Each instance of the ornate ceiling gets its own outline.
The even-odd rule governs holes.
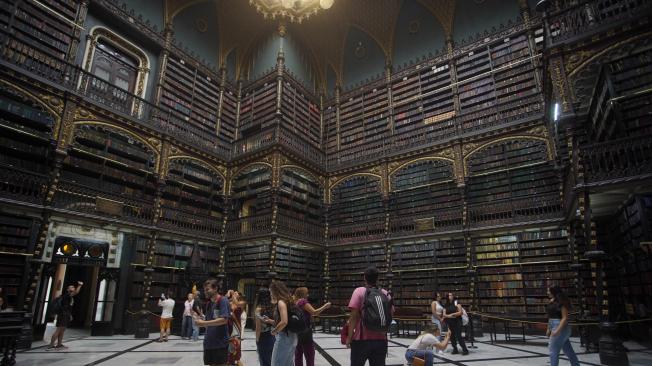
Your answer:
[[[294,23],[287,24],[288,32],[307,52],[313,68],[318,75],[318,83],[325,84],[327,67],[332,67],[338,82],[342,81],[344,62],[344,50],[348,32],[351,27],[355,27],[364,32],[377,42],[384,54],[387,62],[392,63],[395,30],[400,11],[404,0],[336,0],[330,9],[320,11],[300,24]],[[266,19],[246,0],[214,0],[215,4],[219,31],[218,39],[219,55],[218,64],[225,65],[229,53],[234,52],[236,63],[236,76],[242,75],[243,70],[255,53],[257,46],[278,29],[279,20]],[[423,8],[427,9],[440,24],[445,34],[445,38],[452,38],[452,34],[456,7],[456,0],[416,0]],[[175,16],[188,7],[206,0],[165,0],[165,22],[171,23]],[[517,0],[520,6],[525,7],[526,0]],[[473,0],[479,3],[485,1]]]

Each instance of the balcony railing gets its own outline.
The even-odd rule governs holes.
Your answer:
[[[329,227],[328,238],[329,242],[336,244],[354,243],[360,241],[377,240],[385,237],[385,219],[382,218],[356,223],[340,225],[333,225]]]
[[[190,213],[177,209],[163,206],[161,216],[158,221],[157,226],[174,230],[181,229],[187,232],[193,232],[199,234],[206,234],[211,236],[215,239],[218,239],[214,236],[218,236],[222,234],[223,221],[221,218],[199,215]]]
[[[652,1],[648,0],[601,0],[597,1],[593,0],[579,2],[567,0],[560,2],[560,7],[551,14],[549,21],[550,42],[552,46],[583,37],[588,37],[593,34],[607,28],[612,28],[617,23],[631,21],[631,19],[644,15],[649,12]]]
[[[9,167],[0,166],[0,196],[9,199],[37,204],[43,204],[47,191],[49,177],[45,175],[22,171],[17,170]]]
[[[318,165],[323,164],[324,158],[323,152],[318,148],[312,145],[284,127],[279,125],[269,127],[254,135],[243,138],[234,142],[231,152],[231,157],[235,158],[264,149],[275,144],[279,144],[286,147],[300,156]]]
[[[106,217],[112,217],[118,220],[132,222],[149,225],[152,224],[154,210],[153,203],[148,201],[125,197],[125,195],[113,194],[68,182],[59,182],[53,200],[53,207],[83,213],[93,214]]]
[[[255,216],[242,218],[235,220],[227,221],[226,232],[226,239],[238,239],[272,233],[271,232],[272,227],[271,222],[271,215],[263,215],[259,216]]]
[[[639,177],[648,177],[652,176],[652,139],[647,136],[642,137],[637,137],[620,139],[581,147],[581,155],[584,161],[585,173],[585,181],[588,183],[594,183],[604,181],[618,181],[629,180]]]
[[[279,214],[277,217],[277,231],[278,233],[318,242],[323,241],[324,230],[323,226],[301,220],[285,215]]]
[[[563,216],[562,209],[562,203],[558,194],[554,194],[528,196],[479,204],[473,204],[468,206],[469,224],[471,228],[500,225],[560,218]]]
[[[424,217],[423,215],[417,216],[400,217],[390,218],[390,237],[396,237],[441,232],[446,231],[461,230],[463,227],[463,212],[462,207],[453,208],[435,211],[428,217]]]
[[[229,151],[228,147],[221,144],[215,135],[205,131],[172,114],[170,110],[159,107],[133,94],[87,72],[78,67],[43,53],[33,46],[5,33],[0,33],[0,43],[2,47],[0,58],[8,68],[15,68],[33,75],[100,105],[105,108],[134,120],[146,127],[167,134],[192,146],[226,159]]]

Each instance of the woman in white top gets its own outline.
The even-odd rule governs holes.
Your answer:
[[[433,324],[437,326],[440,330],[444,329],[443,326],[443,320],[444,322],[443,314],[444,308],[441,304],[441,294],[435,291],[434,295],[434,299],[431,304],[431,309],[432,315],[431,319]],[[443,354],[443,350],[436,351],[440,354]],[[441,337],[438,338],[441,340]]]
[[[439,328],[435,324],[427,326],[425,330],[418,336],[408,348],[405,355],[406,360],[411,363],[415,357],[423,359],[426,366],[432,366],[434,358],[433,348],[438,350],[442,350],[446,348],[448,344],[450,336],[450,331],[446,333],[443,341],[440,341],[440,337],[441,333]]]

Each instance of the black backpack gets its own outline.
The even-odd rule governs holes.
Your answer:
[[[363,302],[362,317],[363,325],[366,330],[385,333],[388,331],[392,321],[391,302],[388,297],[380,288],[367,288],[366,290],[364,304]]]
[[[299,309],[296,305],[292,304],[286,304],[287,308],[287,313],[288,323],[286,327],[287,330],[294,333],[300,333],[304,331],[307,327],[305,318],[303,312],[303,310]]]

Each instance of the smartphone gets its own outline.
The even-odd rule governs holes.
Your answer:
[[[268,317],[266,316],[261,316],[260,314],[256,314],[256,316],[259,320],[264,321],[268,319]]]

